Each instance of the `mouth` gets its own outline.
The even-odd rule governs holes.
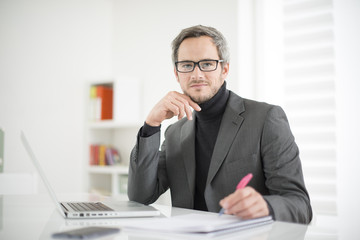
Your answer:
[[[192,83],[190,84],[190,88],[192,88],[196,89],[208,86],[209,85],[205,82],[198,82],[196,83]]]

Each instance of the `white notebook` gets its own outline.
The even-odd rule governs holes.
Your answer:
[[[226,233],[259,226],[265,225],[273,222],[271,216],[247,220],[242,220],[236,216],[230,215],[224,215],[220,216],[220,218],[218,214],[207,214],[193,213],[167,218],[163,218],[151,219],[151,221],[145,220],[136,221],[127,223],[123,225],[124,229],[131,230],[139,230],[160,232],[167,233],[199,234],[219,234]]]

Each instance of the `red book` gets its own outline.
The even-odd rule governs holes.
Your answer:
[[[90,147],[90,159],[89,161],[90,165],[95,165],[95,145],[91,144]]]
[[[113,90],[111,87],[101,86],[97,86],[97,97],[101,99],[101,110],[100,119],[103,120],[108,120],[113,118]]]

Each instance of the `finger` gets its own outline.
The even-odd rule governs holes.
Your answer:
[[[234,214],[242,218],[247,219],[269,215],[269,210],[266,202],[262,196],[257,192],[253,191],[251,194],[242,200],[238,202],[238,204],[234,206],[231,210],[232,214]]]
[[[255,207],[250,211],[244,212],[239,215],[236,215],[243,219],[250,219],[262,217],[267,216],[270,214],[268,213],[264,210],[265,209],[258,207],[260,208],[255,209]]]
[[[189,105],[196,111],[201,111],[201,109],[199,105],[193,101],[192,100],[189,96],[183,94],[186,98]]]
[[[225,213],[230,214],[235,214],[240,211],[244,208],[242,201],[243,201],[251,195],[251,193],[255,191],[254,189],[250,187],[246,187],[246,188],[237,190],[233,193],[229,195],[222,200],[220,201],[220,205],[225,209]],[[250,202],[247,204],[251,204]]]
[[[192,114],[192,112],[190,106],[187,105],[185,108],[186,115],[188,119],[188,120],[192,120],[193,119]]]
[[[183,117],[186,113],[185,108],[181,105],[184,105],[180,102],[186,102],[186,105],[189,106],[189,104],[185,98],[185,97],[181,95],[183,94],[174,91],[170,92],[159,101],[153,108],[148,115],[145,122],[151,126],[160,126],[163,120],[172,118],[174,116],[178,116],[179,119]],[[175,99],[184,99],[182,100],[177,100]]]
[[[225,208],[230,208],[234,205],[239,201],[240,201],[249,195],[250,195],[251,191],[251,189],[247,189],[248,187],[247,188],[241,189],[239,189],[234,192],[230,194],[222,200],[221,201],[221,205]]]
[[[201,109],[199,105],[198,104],[194,102],[190,99],[189,105],[196,111],[201,111]]]
[[[200,106],[196,103],[188,96],[184,94],[173,91],[173,92],[170,93],[174,96],[176,95],[181,98],[185,100],[188,105],[192,107],[195,111],[201,111],[201,110]]]
[[[243,217],[247,215],[251,214],[256,211],[258,211],[256,204],[256,200],[257,201],[254,197],[249,196],[239,201],[234,205],[230,208],[228,210],[229,214],[233,214],[238,216]]]
[[[179,120],[183,118],[184,116],[188,114],[187,111],[189,108],[189,106],[187,102],[180,98],[172,98],[171,100],[171,104],[173,104],[178,110],[178,118]]]
[[[173,113],[173,116],[178,116],[180,113],[180,111],[177,105],[176,106],[173,102],[169,101],[165,101],[164,104],[165,111]]]
[[[248,208],[247,208],[242,211],[235,214],[243,219],[249,219],[266,216],[269,215],[269,211],[268,210],[267,205],[264,205],[260,202],[255,202],[253,205]]]
[[[219,205],[225,209],[231,208],[237,201],[237,198],[236,198],[234,193],[230,194],[226,197],[221,200],[219,204],[221,204]]]
[[[188,120],[192,120],[192,111],[190,107],[190,101],[192,102],[190,98],[187,96],[183,94],[176,94],[178,95],[173,95],[174,99],[178,101],[176,103],[183,112],[184,114],[181,118],[186,115],[188,119]]]

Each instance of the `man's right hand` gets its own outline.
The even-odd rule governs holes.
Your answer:
[[[178,116],[178,120],[182,119],[186,114],[188,120],[192,120],[192,114],[191,107],[196,111],[202,111],[199,105],[191,100],[187,95],[175,91],[171,91],[163,98],[158,102],[150,112],[146,119],[146,123],[151,126],[160,126],[165,119],[169,119],[175,116]]]

